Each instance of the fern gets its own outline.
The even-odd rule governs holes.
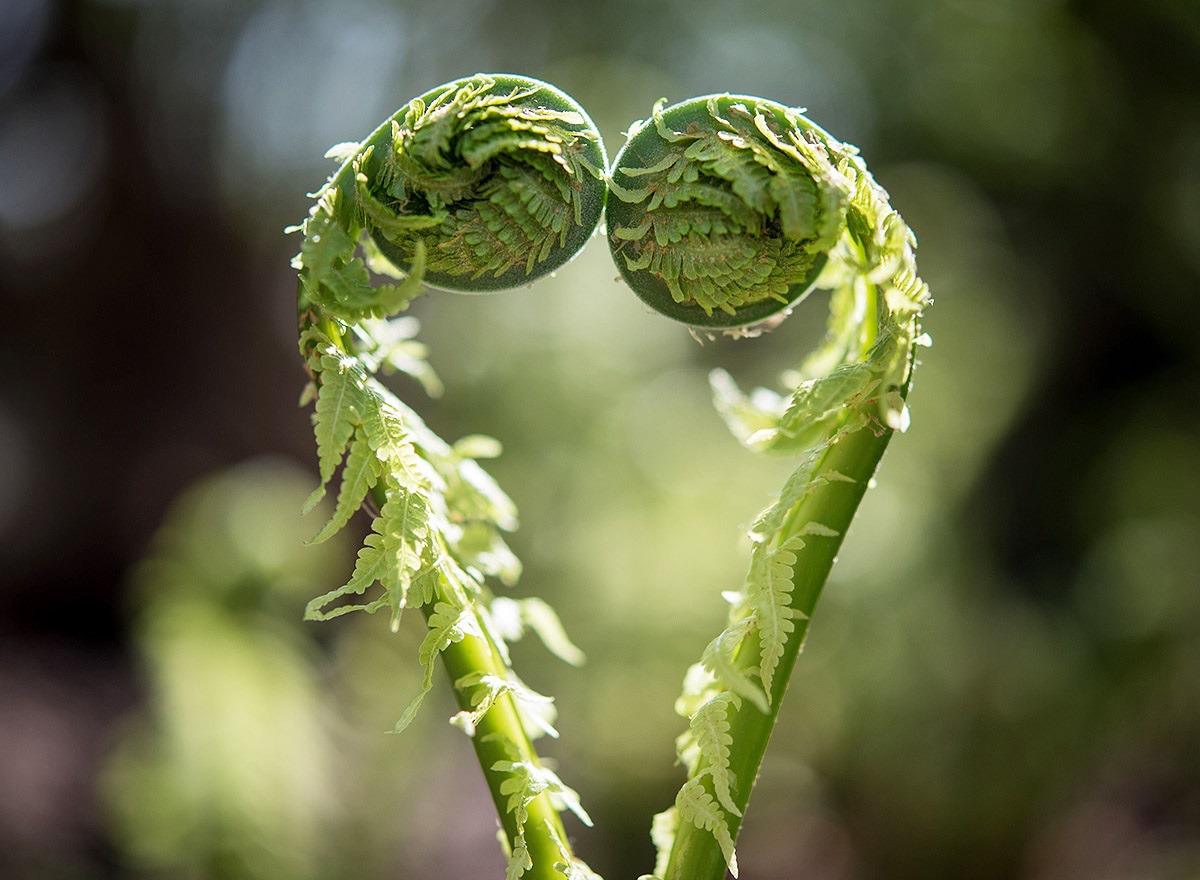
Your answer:
[[[669,316],[695,325],[729,327],[761,320],[796,302],[811,286],[842,229],[837,220],[844,211],[845,193],[819,185],[812,172],[823,165],[820,152],[806,139],[786,140],[799,123],[767,102],[712,96],[665,109],[661,100],[652,111],[653,126],[644,124],[631,131],[631,140],[638,138],[637,150],[624,149],[616,158],[610,188],[615,198],[609,206],[609,233],[615,259],[629,285],[649,304]]]
[[[349,446],[334,513],[321,532],[312,538],[310,543],[320,543],[327,540],[343,528],[361,507],[369,492],[378,482],[383,470],[383,464],[370,445],[361,429],[357,429]]]
[[[679,824],[679,814],[677,808],[673,806],[654,816],[651,831],[651,838],[656,850],[656,861],[653,875],[644,875],[638,880],[659,880],[666,875],[671,850]]]
[[[300,349],[311,378],[301,401],[315,403],[313,417],[320,483],[304,507],[307,513],[334,484],[338,492],[334,513],[310,542],[324,542],[346,527],[356,512],[365,508],[372,520],[348,581],[307,604],[307,619],[325,620],[356,611],[388,611],[395,631],[408,608],[420,609],[429,628],[417,651],[422,683],[394,726],[397,733],[411,725],[432,687],[439,658],[450,673],[461,710],[450,721],[470,736],[500,810],[513,880],[535,869],[539,876],[595,877],[571,852],[557,812],[570,809],[588,821],[575,793],[539,764],[530,742],[535,735],[554,733],[552,701],[527,688],[512,670],[505,638],[517,638],[527,625],[570,662],[582,659],[545,603],[523,602],[499,624],[490,579],[511,586],[522,568],[502,536],[517,526],[516,506],[476,461],[499,453],[497,441],[476,435],[448,444],[382,383],[378,374],[399,370],[413,376],[433,394],[442,389],[415,337],[415,319],[394,317],[431,282],[464,290],[525,283],[563,264],[593,231],[604,200],[604,156],[598,133],[573,101],[545,84],[521,78],[480,76],[441,87],[405,106],[362,142],[341,144],[329,153],[342,164],[316,195],[294,264],[299,274]]]
[[[542,600],[535,597],[519,600],[503,597],[495,597],[491,603],[490,616],[505,641],[518,641],[528,630],[534,632],[549,651],[563,661],[576,666],[582,665],[585,659],[583,652],[570,640],[554,610]]]
[[[776,500],[755,518],[749,530],[751,561],[744,585],[732,597],[728,623],[689,672],[676,709],[690,721],[676,748],[688,774],[672,813],[660,814],[653,831],[659,855],[654,875],[662,880],[715,880],[737,867],[733,844],[755,773],[734,767],[758,767],[776,716],[782,691],[838,546],[893,431],[908,426],[906,396],[920,334],[916,319],[930,298],[915,269],[913,237],[851,147],[842,144],[792,109],[757,98],[717,95],[666,108],[656,104],[650,119],[631,128],[629,142],[614,161],[609,227],[610,246],[625,279],[651,307],[696,327],[730,328],[734,335],[756,335],[765,321],[798,301],[814,283],[831,291],[826,340],[792,372],[798,377],[784,395],[763,388],[744,395],[723,370],[711,375],[715,404],[736,437],[751,450],[791,455],[796,461]]]
[[[357,361],[341,352],[330,344],[318,356],[316,367],[321,376],[314,415],[314,423],[321,481],[318,491],[308,502],[308,506],[314,505],[323,495],[326,487],[341,463],[347,446],[355,431],[360,413],[365,407],[363,383],[360,376],[361,369]]]
[[[769,697],[764,691],[760,683],[754,680],[751,674],[737,664],[737,653],[749,635],[755,632],[755,619],[743,618],[732,623],[706,647],[701,660],[703,667],[708,671],[731,692],[748,700],[763,712],[769,711]]]
[[[329,605],[347,596],[361,595],[374,584],[387,576],[387,559],[382,549],[382,535],[375,533],[367,536],[359,551],[351,578],[346,584],[311,600],[306,607],[305,618],[309,620],[328,620],[346,613],[359,610],[374,612],[386,599],[364,605],[343,604],[328,610]]]
[[[536,725],[541,733],[557,738],[558,734],[546,716],[545,708],[553,704],[553,699],[533,691],[514,677],[506,678],[482,671],[475,671],[457,680],[454,684],[458,692],[475,691],[470,700],[471,709],[462,711],[451,718],[450,722],[472,737],[480,721],[495,704],[498,699],[506,695],[512,695],[522,710],[522,717]]]

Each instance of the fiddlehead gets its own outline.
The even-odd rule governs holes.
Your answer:
[[[844,225],[846,208],[840,190],[817,183],[827,161],[815,126],[783,106],[760,100],[721,95],[691,100],[663,110],[661,101],[648,121],[634,126],[625,146],[614,160],[608,221],[609,242],[624,279],[645,302],[670,317],[699,327],[733,327],[756,323],[796,303],[812,287]]]
[[[729,623],[689,673],[676,709],[689,719],[689,729],[678,741],[678,753],[689,774],[673,808],[656,818],[653,835],[660,854],[654,877],[670,880],[720,880],[727,868],[737,876],[734,840],[807,625],[842,540],[893,431],[907,427],[906,399],[919,336],[918,315],[930,301],[927,287],[916,274],[914,237],[851,146],[841,143],[793,109],[758,98],[718,95],[654,109],[650,119],[631,128],[629,142],[614,160],[608,227],[610,243],[623,274],[638,295],[659,311],[692,326],[739,328],[788,309],[814,285],[830,291],[826,339],[795,369],[788,395],[766,391],[744,396],[722,370],[712,375],[716,406],[740,441],[753,450],[792,454],[799,462],[774,502],[757,517],[748,533],[753,547],[746,582],[731,598]]]
[[[574,101],[543,83],[517,76],[480,76],[439,87],[401,109],[361,143],[341,145],[330,152],[342,162],[300,228],[305,237],[294,263],[299,272],[300,348],[312,380],[304,401],[315,401],[314,424],[321,482],[306,507],[311,508],[333,482],[338,484],[336,511],[313,541],[323,541],[339,531],[361,507],[371,512],[372,524],[347,583],[311,601],[305,616],[323,620],[356,610],[389,612],[394,630],[408,607],[421,610],[429,629],[418,651],[424,683],[395,727],[407,727],[433,683],[435,661],[440,657],[449,672],[461,711],[450,721],[470,735],[502,820],[509,856],[508,880],[527,877],[584,880],[595,877],[571,852],[558,813],[567,808],[588,821],[574,793],[539,761],[530,739],[554,731],[551,701],[527,688],[512,670],[505,640],[519,637],[524,628],[549,627],[549,647],[564,645],[545,603],[494,598],[490,578],[511,586],[521,569],[501,534],[516,527],[516,507],[475,460],[499,454],[497,441],[475,436],[449,445],[377,379],[376,371],[393,368],[409,373],[433,391],[439,386],[416,342],[414,319],[387,320],[421,292],[421,281],[461,290],[490,290],[526,283],[566,262],[592,233],[603,207],[605,158],[597,131]],[[566,642],[565,659],[575,660],[579,651]],[[360,603],[357,599],[379,584],[379,594]],[[372,273],[393,279],[372,285]]]
[[[479,76],[443,85],[410,102],[360,143],[340,144],[328,153],[343,165],[317,195],[318,201],[304,227],[305,239],[299,263],[303,298],[344,322],[395,313],[420,291],[418,283],[461,292],[492,291],[527,284],[556,269],[573,257],[595,230],[604,206],[606,157],[598,131],[579,105],[554,87],[522,76]],[[408,283],[371,287],[369,268],[396,277],[407,273]]]
[[[424,281],[433,286],[459,291],[498,290],[529,282],[561,266],[580,249],[595,229],[604,206],[606,159],[599,134],[580,106],[553,87],[518,77],[497,76],[456,82],[434,90],[409,103],[402,119],[392,119],[389,142],[361,153],[357,167],[358,192],[370,234],[381,251],[398,266],[408,270],[421,243],[425,247]]]

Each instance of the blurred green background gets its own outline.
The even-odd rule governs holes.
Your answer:
[[[416,619],[392,637],[380,619],[302,624],[302,605],[350,570],[350,545],[302,548],[319,523],[296,515],[316,476],[308,416],[294,405],[304,380],[294,340],[293,224],[329,170],[326,147],[360,137],[412,95],[477,70],[524,73],[559,84],[591,111],[613,153],[655,100],[731,90],[804,106],[832,133],[856,144],[920,239],[919,264],[937,299],[925,322],[933,338],[911,399],[914,427],[894,444],[844,549],[799,665],[739,843],[745,879],[1196,880],[1200,873],[1200,7],[1189,0],[777,0],[642,2],[98,0],[3,0],[0,12],[0,293],[6,325],[0,426],[0,877],[243,880],[502,876],[490,804],[443,687],[405,736],[384,735],[418,686]],[[562,740],[546,747],[597,822],[595,831],[571,825],[579,853],[610,880],[650,870],[649,820],[680,784],[671,742],[684,723],[671,712],[683,673],[724,619],[720,590],[737,587],[747,559],[737,536],[780,483],[787,464],[743,453],[710,409],[705,373],[720,364],[746,383],[771,384],[819,331],[822,304],[813,300],[777,332],[753,341],[700,344],[645,309],[622,286],[604,248],[597,245],[534,289],[488,297],[431,296],[413,305],[448,393],[433,402],[411,383],[396,386],[445,437],[492,433],[507,451],[491,468],[523,512],[513,545],[527,566],[516,592],[552,602],[590,662],[577,671],[522,643],[515,663],[531,686],[558,697]]]

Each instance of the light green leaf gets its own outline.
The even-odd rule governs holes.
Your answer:
[[[307,543],[316,544],[327,540],[343,528],[362,504],[368,493],[376,484],[381,472],[381,464],[370,448],[361,429],[356,432],[350,445],[343,472],[335,512],[322,531]]]
[[[502,452],[502,447],[499,441],[492,437],[480,434],[472,434],[461,438],[453,444],[453,452],[461,458],[472,459],[492,459],[498,457]]]
[[[350,580],[344,585],[309,602],[304,615],[306,620],[327,620],[353,610],[359,610],[363,606],[342,606],[328,612],[322,610],[332,602],[346,595],[360,595],[374,583],[383,579],[387,570],[387,556],[382,552],[383,540],[381,535],[373,533],[368,535],[358,553],[354,570]]]
[[[738,866],[732,837],[729,830],[725,814],[711,793],[706,790],[699,778],[693,778],[684,784],[677,796],[675,806],[680,822],[688,822],[696,827],[713,835],[720,848],[730,872],[734,878],[738,878]]]
[[[409,591],[413,578],[432,562],[428,506],[422,495],[403,489],[395,489],[389,492],[374,527],[383,534],[383,552],[386,557],[387,569],[382,581],[389,594],[390,602],[393,609],[392,628],[396,632],[403,611],[408,607]]]
[[[749,397],[740,390],[728,372],[717,368],[710,373],[709,378],[715,407],[731,432],[744,445],[759,449],[758,444],[751,444],[751,438],[776,428],[787,402],[777,394],[766,389],[758,389]]]
[[[513,676],[508,678],[478,670],[456,680],[455,686],[460,692],[472,689],[471,710],[462,710],[450,719],[450,723],[461,729],[469,736],[473,736],[478,725],[499,699],[510,694],[518,703],[533,706],[553,704],[553,699],[537,693]],[[540,715],[535,714],[542,732],[554,737],[558,736],[557,731],[547,722],[542,721]]]
[[[317,444],[321,486],[328,484],[341,462],[346,448],[361,417],[361,408],[364,401],[360,372],[357,362],[330,347],[320,357],[322,369],[315,411],[314,431]]]
[[[456,553],[464,565],[483,575],[497,577],[504,586],[513,586],[520,577],[522,566],[519,560],[494,526],[484,520],[464,524],[455,545]]]
[[[730,767],[732,741],[728,716],[729,710],[740,708],[740,700],[734,693],[724,692],[706,703],[693,717],[689,725],[704,763],[702,774],[711,775],[718,801],[723,809],[737,816],[742,816],[741,812],[734,803],[732,794],[736,781]]]
[[[414,448],[413,441],[401,414],[376,392],[377,381],[372,379],[367,386],[371,396],[371,406],[364,415],[363,426],[369,445],[379,459],[385,464],[393,479],[406,488],[417,491],[425,490],[428,485],[428,476],[432,469],[429,463],[422,460]]]
[[[306,285],[315,290],[336,267],[350,257],[355,247],[355,241],[332,216],[332,205],[329,210],[318,209],[304,224],[305,238],[301,246],[300,261],[305,271]]]
[[[760,685],[734,664],[734,657],[746,636],[753,628],[753,619],[746,619],[730,625],[707,646],[701,658],[702,665],[713,674],[720,684],[737,694],[747,699],[764,713],[769,713],[769,702]]]
[[[755,546],[747,586],[747,597],[759,637],[760,675],[766,695],[770,698],[775,671],[783,655],[787,640],[795,628],[794,620],[801,615],[790,606],[793,587],[793,567],[796,563],[798,552],[805,546],[803,541],[797,537],[778,549],[767,550],[762,544]]]
[[[568,637],[556,613],[547,603],[536,597],[517,600],[506,597],[496,597],[492,602],[490,610],[493,621],[504,638],[509,641],[519,641],[527,629],[532,630],[551,653],[571,665],[580,666],[586,661],[585,655]]]
[[[654,872],[655,878],[665,877],[671,852],[679,825],[679,817],[678,810],[673,806],[655,815],[652,822],[650,835],[656,850],[656,858]]]
[[[419,693],[412,700],[393,729],[393,733],[403,732],[412,722],[420,708],[425,697],[433,687],[434,665],[437,656],[452,644],[461,641],[470,629],[470,625],[466,618],[467,612],[445,603],[438,603],[428,621],[429,629],[418,650],[418,656],[424,671],[422,687]]]
[[[324,157],[328,159],[334,159],[340,163],[344,162],[353,156],[362,146],[357,142],[343,142],[334,145],[327,150]]]

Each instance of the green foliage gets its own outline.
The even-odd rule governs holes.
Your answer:
[[[347,324],[394,314],[421,292],[420,282],[460,291],[505,289],[534,280],[569,261],[595,229],[604,206],[606,158],[599,134],[582,109],[567,96],[547,84],[521,77],[481,75],[440,86],[399,110],[361,144],[340,144],[327,154],[343,163],[325,187],[303,228],[306,237],[298,260],[304,297]],[[387,275],[407,274],[399,283],[371,286],[371,270]],[[354,256],[361,243],[365,256]]]
[[[795,629],[794,619],[805,615],[790,605],[792,594],[792,569],[797,560],[796,552],[804,547],[802,539],[794,538],[783,546],[772,550],[755,552],[752,557],[751,571],[747,579],[746,602],[756,626],[759,642],[760,661],[759,674],[765,695],[770,695],[775,671],[783,655],[786,641]]]
[[[493,791],[508,804],[504,818],[513,880],[534,866],[526,829],[532,802],[542,799],[554,819],[538,823],[540,836],[557,840],[555,872],[573,878],[591,874],[572,856],[555,812],[569,808],[587,820],[575,794],[540,764],[528,741],[538,734],[554,734],[552,701],[527,688],[512,671],[506,641],[532,628],[560,657],[577,664],[583,658],[545,602],[495,599],[488,586],[489,578],[511,586],[522,568],[501,534],[517,527],[516,507],[475,459],[499,454],[498,442],[475,434],[452,445],[440,438],[375,376],[380,369],[401,370],[437,393],[441,387],[414,338],[413,319],[387,320],[421,292],[422,280],[454,285],[491,273],[487,283],[525,281],[564,262],[592,231],[602,209],[604,156],[598,135],[574,102],[544,84],[520,78],[482,76],[441,87],[403,108],[361,144],[342,144],[329,152],[343,163],[323,189],[302,229],[305,238],[295,262],[300,278],[300,349],[312,381],[302,400],[311,402],[321,483],[304,507],[310,509],[337,483],[336,509],[311,542],[321,543],[341,531],[360,508],[371,512],[371,524],[348,582],[310,601],[305,617],[322,621],[354,611],[389,611],[394,631],[407,608],[421,609],[429,626],[417,654],[423,671],[421,688],[394,725],[397,733],[410,726],[433,684],[435,661],[446,658],[462,708],[450,721],[473,738],[482,758],[490,742],[502,742],[514,759],[484,766]],[[400,282],[373,285],[372,274]]]
[[[686,782],[678,794],[675,803],[675,808],[680,822],[686,822],[711,834],[717,842],[730,872],[736,878],[738,874],[738,867],[733,838],[729,830],[727,814],[710,791],[701,784],[701,777],[693,777]]]
[[[335,513],[312,541],[324,541],[337,533],[366,501],[378,507],[348,582],[310,601],[306,617],[326,620],[352,611],[390,610],[392,629],[398,628],[403,612],[411,606],[425,610],[430,628],[417,654],[424,671],[421,689],[399,718],[394,731],[401,732],[411,723],[433,685],[435,660],[447,649],[469,637],[498,651],[496,668],[460,677],[454,685],[471,706],[451,720],[471,736],[499,699],[515,699],[533,732],[554,732],[543,712],[527,709],[529,704],[547,701],[521,685],[509,668],[502,629],[491,625],[489,576],[511,583],[521,568],[500,534],[516,526],[516,511],[511,501],[469,455],[496,452],[494,440],[475,436],[452,446],[439,438],[371,374],[380,346],[362,325],[358,333],[369,338],[366,358],[347,351],[333,340],[344,338],[337,330],[332,336],[311,325],[301,334],[301,344],[317,389],[313,420],[322,482],[306,506],[314,504],[341,468]],[[517,620],[529,622],[571,659],[570,645],[551,610],[532,604],[528,612],[518,605]],[[513,865],[524,864],[523,840],[512,844]],[[378,583],[382,594],[364,602],[344,601],[365,594]]]
[[[780,666],[793,662],[828,567],[862,490],[848,502],[827,500],[836,484],[866,485],[892,430],[907,428],[906,396],[919,333],[917,317],[929,301],[928,289],[915,273],[914,238],[856,154],[795,111],[755,99],[717,96],[700,101],[672,108],[685,130],[673,127],[671,113],[656,106],[650,123],[635,126],[630,143],[650,130],[672,153],[629,176],[649,181],[639,191],[613,189],[618,198],[632,205],[648,199],[649,221],[636,231],[609,218],[614,242],[644,242],[643,250],[625,256],[626,276],[649,267],[666,284],[677,307],[699,306],[706,317],[721,308],[732,318],[755,299],[785,295],[765,277],[791,278],[776,261],[765,276],[711,277],[697,288],[701,265],[690,256],[668,257],[676,246],[688,250],[737,228],[736,217],[752,210],[759,219],[742,223],[738,236],[750,236],[759,228],[809,255],[818,248],[827,257],[817,285],[832,290],[825,342],[794,371],[794,388],[786,398],[762,388],[747,396],[720,370],[711,377],[716,405],[735,435],[750,449],[793,455],[799,460],[776,500],[756,518],[749,532],[752,559],[743,589],[733,595],[728,626],[705,649],[700,666],[690,672],[677,707],[690,723],[677,748],[690,775],[674,805],[679,824],[711,834],[729,870],[737,876],[733,840],[754,775],[738,778],[731,770],[731,751],[762,752],[782,693]],[[722,192],[735,195],[743,207],[723,211],[725,219],[673,236],[653,213],[662,207],[718,204],[706,191],[669,186],[704,180],[724,181]],[[862,472],[847,475],[831,463],[839,456],[855,462]],[[669,859],[663,876],[676,880],[692,876]],[[660,851],[667,842],[662,823],[655,832]],[[656,154],[640,152],[638,161],[652,163]],[[667,313],[696,324],[691,317],[668,308]],[[807,579],[805,591],[795,588],[801,576]],[[663,259],[645,257],[661,247]]]
[[[723,809],[737,816],[741,816],[741,810],[733,803],[732,790],[737,783],[730,770],[730,748],[732,741],[728,719],[729,708],[740,708],[740,700],[735,693],[724,692],[703,704],[690,719],[690,736],[695,745],[696,752],[707,757],[708,762],[701,772],[712,777],[717,800]]]
[[[628,144],[615,159],[611,187],[615,199],[609,209],[609,243],[627,281],[650,305],[677,319],[704,326],[739,326],[759,321],[792,304],[810,288],[843,227],[847,200],[844,188],[824,182],[833,177],[824,134],[795,111],[761,99],[716,95],[665,108],[660,100],[649,121],[633,126]]]
[[[470,615],[446,602],[440,602],[433,609],[428,619],[429,629],[420,646],[418,654],[423,671],[423,680],[420,692],[414,697],[397,722],[392,732],[402,733],[411,723],[421,706],[425,697],[433,687],[434,665],[437,656],[453,644],[461,641],[468,633],[477,638],[481,636]],[[464,728],[469,736],[474,736],[474,725],[468,730]]]
[[[462,693],[473,691],[470,700],[471,709],[460,712],[452,718],[450,723],[461,728],[469,736],[473,736],[480,721],[502,696],[511,695],[516,702],[522,719],[535,726],[534,731],[556,737],[559,735],[546,715],[553,702],[551,698],[533,691],[513,676],[503,677],[487,672],[477,670],[456,680],[455,687]]]
[[[654,880],[655,877],[660,878],[666,876],[672,846],[675,839],[679,824],[679,815],[677,809],[673,806],[667,810],[655,815],[652,823],[651,838],[656,850],[656,859],[654,875],[644,875],[638,880]]]
[[[567,663],[577,666],[582,665],[585,659],[583,652],[569,639],[556,613],[546,602],[535,597],[517,600],[506,597],[497,597],[492,600],[490,614],[493,624],[507,641],[515,641],[521,638],[527,630],[534,632],[550,652]]]
[[[539,797],[546,796],[558,811],[571,810],[587,827],[592,825],[591,819],[580,803],[578,794],[564,784],[553,771],[535,762],[512,759],[495,762],[491,769],[508,776],[500,788],[500,795],[507,797],[507,810],[515,819],[518,832],[512,841],[506,880],[519,880],[533,865],[526,838],[526,829],[531,819],[528,807]],[[587,880],[596,876],[573,856],[562,839],[557,837],[557,832],[551,829],[558,845],[561,860],[553,865],[556,871],[571,880]]]

